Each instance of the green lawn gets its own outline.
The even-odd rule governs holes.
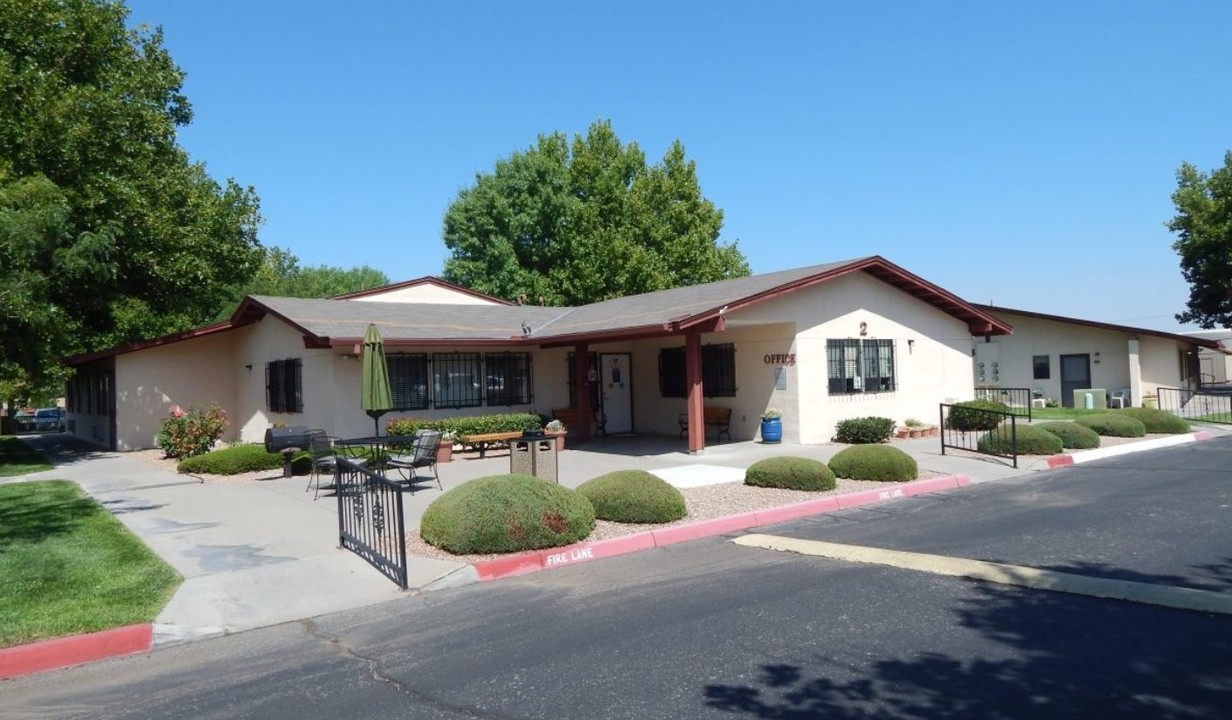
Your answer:
[[[14,436],[0,436],[0,477],[9,477],[52,469],[53,465],[47,462],[45,458]]]
[[[65,635],[152,621],[182,580],[176,572],[153,554],[115,518],[70,481],[54,480],[0,485],[0,648]]]

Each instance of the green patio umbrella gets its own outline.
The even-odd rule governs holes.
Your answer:
[[[392,403],[385,352],[381,336],[375,324],[369,324],[364,337],[362,353],[361,408],[374,419],[375,434],[379,436],[379,417],[391,409]]]

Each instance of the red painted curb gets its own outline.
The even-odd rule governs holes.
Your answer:
[[[141,624],[92,633],[58,638],[0,650],[0,680],[62,668],[107,658],[150,651],[154,627],[150,624]]]
[[[1205,441],[1214,438],[1214,434],[1208,431],[1196,431],[1194,434],[1194,441]]]
[[[967,475],[952,475],[911,482],[897,487],[813,500],[682,525],[674,526],[591,543],[580,543],[560,548],[522,553],[474,564],[479,580],[484,581],[530,573],[540,570],[625,554],[686,541],[777,523],[892,499],[957,488],[972,483]]]
[[[1074,465],[1074,459],[1072,455],[1066,454],[1061,454],[1059,455],[1049,456],[1046,460],[1048,468],[1051,468]]]

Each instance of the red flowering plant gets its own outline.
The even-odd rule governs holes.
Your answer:
[[[212,403],[205,411],[190,407],[186,410],[177,405],[171,405],[168,416],[161,427],[156,442],[168,458],[180,459],[202,454],[209,451],[221,436],[227,425],[226,412],[216,403]]]

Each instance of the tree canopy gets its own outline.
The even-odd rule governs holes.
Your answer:
[[[236,291],[232,299],[221,311],[221,317],[227,317],[235,308],[236,303],[248,294],[308,298],[326,298],[389,284],[390,280],[384,273],[368,266],[363,266],[347,269],[324,265],[300,267],[298,258],[289,251],[278,247],[268,247],[265,252],[261,265],[250,281]]]
[[[262,261],[262,249],[257,240],[259,205],[255,191],[229,180],[220,185],[177,144],[176,129],[191,122],[191,106],[181,91],[184,76],[163,46],[161,31],[126,27],[128,11],[122,2],[102,0],[0,0],[0,237],[0,387],[43,386],[61,356],[177,331],[209,321],[234,288],[245,283]]]
[[[1177,172],[1177,189],[1171,196],[1177,212],[1167,227],[1179,236],[1172,247],[1180,254],[1182,274],[1191,287],[1186,311],[1175,316],[1179,322],[1192,322],[1208,329],[1218,326],[1232,326],[1232,150],[1225,154],[1223,165],[1208,174],[1185,162]]]
[[[451,253],[443,273],[445,280],[512,301],[523,295],[533,303],[576,305],[627,295],[748,275],[749,267],[736,242],[719,243],[723,213],[702,195],[694,165],[677,139],[659,163],[650,167],[636,143],[622,144],[608,121],[599,121],[571,141],[561,132],[540,136],[534,146],[498,161],[493,173],[477,174],[475,184],[461,191],[444,216],[444,241]]]

